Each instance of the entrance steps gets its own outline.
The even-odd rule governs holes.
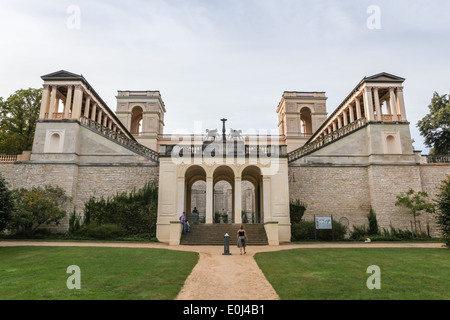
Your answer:
[[[191,225],[190,232],[181,236],[180,245],[224,245],[224,237],[227,232],[230,237],[230,246],[237,246],[237,232],[240,228],[240,224],[195,224]],[[251,246],[264,245],[268,245],[268,241],[264,226],[261,224],[244,224],[244,228],[246,231],[248,239],[247,245]]]

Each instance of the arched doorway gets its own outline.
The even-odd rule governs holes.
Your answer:
[[[252,193],[251,197],[253,202],[253,212],[249,215],[247,212],[247,223],[264,223],[262,208],[263,208],[262,185],[262,176],[260,168],[256,166],[248,166],[243,170],[242,175],[242,193],[246,198],[245,202],[245,206],[248,208],[247,202],[249,198],[249,193]],[[243,212],[244,210],[244,198],[242,202]],[[245,222],[245,215],[243,218],[243,222]]]
[[[142,131],[143,109],[139,106],[135,106],[132,110],[131,115],[131,119],[130,132],[135,136],[139,136],[142,132]]]
[[[226,166],[220,166],[214,171],[213,180],[213,188],[214,192],[213,203],[213,215],[214,213],[213,222],[216,223],[225,223],[223,222],[232,223],[235,221],[235,200],[234,196],[235,190],[235,176],[234,172],[230,167]]]
[[[185,176],[185,208],[186,214],[189,220],[194,224],[201,223],[205,223],[206,215],[206,173],[204,169],[200,166],[195,165],[191,167],[186,171]]]

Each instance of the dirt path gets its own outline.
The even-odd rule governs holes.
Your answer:
[[[200,257],[199,261],[186,281],[176,300],[279,300],[279,297],[265,277],[253,258],[254,254],[258,252],[263,252],[305,248],[350,248],[377,247],[398,248],[402,247],[439,248],[443,246],[439,243],[374,243],[366,244],[354,243],[344,244],[340,243],[332,244],[328,243],[318,244],[289,244],[278,246],[257,246],[247,248],[247,254],[240,256],[238,248],[230,248],[231,255],[222,255],[224,247],[218,246],[170,246],[159,243],[103,243],[69,242],[0,241],[0,247],[13,246],[71,246],[96,247],[154,248],[198,252]]]

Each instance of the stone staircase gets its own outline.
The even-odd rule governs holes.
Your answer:
[[[227,232],[230,237],[230,246],[237,246],[237,232],[240,228],[240,224],[214,224],[210,225],[200,224],[191,225],[190,233],[181,236],[180,245],[224,245],[224,237]],[[244,224],[244,228],[247,233],[248,241],[247,245],[251,246],[264,245],[268,245],[268,241],[264,226],[261,224]]]

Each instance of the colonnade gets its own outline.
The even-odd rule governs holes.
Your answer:
[[[94,94],[82,84],[44,84],[40,113],[39,119],[46,120],[61,120],[70,119],[79,121],[82,117],[90,119],[120,134],[129,135],[126,131],[122,129],[123,125],[113,116],[113,112]],[[62,111],[58,105],[63,104]]]
[[[328,119],[322,129],[313,135],[317,138],[325,136],[341,128],[362,118],[365,118],[367,122],[407,122],[405,107],[403,92],[403,87],[400,86],[370,85],[365,84],[351,94],[336,110]]]

